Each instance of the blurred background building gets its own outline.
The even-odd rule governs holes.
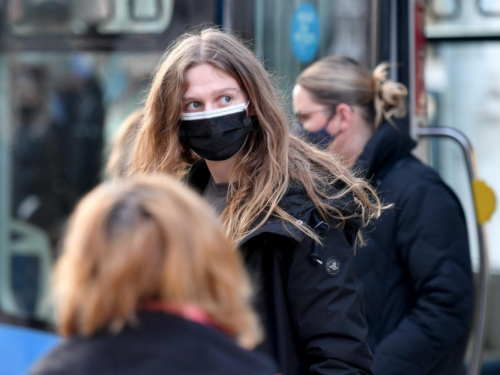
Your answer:
[[[462,131],[475,147],[480,174],[498,195],[500,189],[500,0],[244,0],[0,0],[0,321],[46,329],[52,318],[51,311],[44,302],[50,266],[57,255],[58,242],[67,217],[80,197],[101,180],[108,145],[122,121],[142,104],[152,72],[170,42],[192,26],[207,22],[236,32],[246,39],[274,76],[289,106],[291,89],[299,72],[319,58],[333,54],[347,55],[372,68],[382,61],[392,62],[391,76],[410,87],[408,131],[415,135],[416,125],[445,126]],[[460,198],[467,214],[472,256],[477,271],[480,264],[476,222],[469,178],[461,149],[452,140],[422,139],[418,154],[435,167]],[[500,358],[500,325],[493,317],[500,313],[500,215],[497,210],[488,223],[487,239],[491,258],[492,286],[489,305],[490,317],[486,339],[486,360]],[[11,348],[0,340],[1,375],[13,373],[37,355],[37,351],[17,362],[1,363]],[[423,86],[425,64],[425,92]]]

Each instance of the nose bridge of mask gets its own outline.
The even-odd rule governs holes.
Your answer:
[[[206,111],[201,112],[183,113],[181,115],[181,121],[190,121],[206,119],[229,115],[241,112],[246,110],[250,102],[250,100],[246,103],[242,103],[227,107]]]
[[[248,104],[243,104],[236,106],[232,106],[231,111],[224,111],[224,115],[220,115],[221,111],[216,112],[217,115],[213,115],[215,111],[210,111],[209,118],[206,117],[206,113],[198,112],[195,114],[202,114],[201,118],[197,118],[188,120],[182,120],[179,129],[179,137],[181,142],[187,145],[196,153],[203,158],[216,161],[225,160],[233,156],[242,149],[248,137],[253,128],[245,110]]]

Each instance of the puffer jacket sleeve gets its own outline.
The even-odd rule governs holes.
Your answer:
[[[418,295],[415,307],[400,323],[395,330],[383,339],[374,349],[374,358],[373,369],[376,374],[423,374],[432,373],[432,369],[447,351],[467,336],[469,330],[473,312],[473,287],[466,224],[460,204],[452,192],[444,184],[429,178],[419,182],[406,192],[400,201],[396,202],[397,220],[397,246],[401,259],[409,273],[413,286],[414,292]]]
[[[367,332],[362,294],[362,285],[356,276],[353,261],[353,250],[347,241],[343,232],[339,229],[330,228],[324,235],[322,247],[307,236],[290,254],[287,290],[287,298],[295,337],[308,362],[309,374],[373,374],[370,369],[372,354],[366,342]],[[322,264],[320,264],[311,257],[312,252],[320,256]],[[333,267],[327,272],[329,266]]]

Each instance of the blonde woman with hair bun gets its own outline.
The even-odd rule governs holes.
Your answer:
[[[173,43],[156,69],[145,105],[144,117],[135,144],[131,165],[131,173],[169,173],[198,190],[216,211],[228,234],[241,250],[246,267],[257,287],[256,305],[265,329],[265,341],[259,348],[275,358],[279,365],[278,372],[288,375],[345,373],[370,374],[371,353],[366,342],[367,329],[364,314],[361,285],[354,272],[353,257],[358,228],[380,214],[380,205],[373,189],[364,180],[357,178],[331,154],[319,150],[291,134],[284,106],[270,76],[250,49],[234,35],[212,28],[186,33]]]
[[[345,163],[370,181],[384,203],[392,207],[384,211],[379,219],[362,231],[367,246],[359,250],[355,259],[356,272],[364,284],[367,318],[369,329],[368,342],[374,355],[372,368],[375,374],[423,374],[442,375],[463,373],[463,359],[473,312],[473,289],[466,223],[460,203],[457,198],[436,172],[416,159],[411,152],[416,144],[402,128],[399,119],[405,116],[407,90],[405,86],[388,78],[388,64],[381,64],[372,72],[350,58],[339,56],[329,56],[311,65],[298,76],[293,93],[294,111],[301,124],[299,131],[304,138],[343,159]]]
[[[118,180],[102,184],[82,199],[71,218],[63,245],[63,252],[56,265],[53,281],[58,331],[66,340],[37,364],[30,374],[35,375],[73,374],[78,375],[105,374],[223,374],[272,375],[276,373],[274,364],[261,354],[250,352],[262,339],[262,331],[257,316],[251,307],[252,290],[239,254],[220,226],[206,203],[197,195],[173,179],[162,176],[140,176],[130,180]]]

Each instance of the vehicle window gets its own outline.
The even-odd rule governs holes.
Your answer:
[[[275,73],[284,92],[289,92],[293,87],[295,78],[306,66],[327,55],[338,54],[346,55],[355,59],[368,66],[370,65],[370,54],[371,0],[319,0],[311,2],[309,9],[304,7],[304,3],[296,1],[280,0],[273,1],[255,0],[255,42],[257,51],[261,53],[267,67]],[[318,38],[318,44],[316,49],[310,52],[307,47],[314,48],[314,38]],[[306,50],[300,51],[301,44]]]
[[[147,53],[81,53],[35,52],[7,55],[1,58],[2,83],[0,87],[0,95],[2,103],[1,126],[2,130],[0,154],[1,207],[0,282],[0,310],[6,314],[46,321],[53,319],[47,296],[50,269],[57,256],[61,238],[67,218],[80,198],[102,179],[102,169],[106,156],[106,147],[120,123],[141,104],[150,75],[161,55],[160,51]]]
[[[0,320],[35,326],[54,320],[48,297],[50,271],[59,254],[60,243],[68,217],[81,197],[102,180],[110,141],[124,119],[142,105],[152,72],[169,43],[186,30],[186,25],[197,25],[203,22],[217,23],[217,4],[215,0],[198,1],[188,0],[7,0],[0,3],[0,141]]]
[[[79,35],[92,34],[115,34],[160,33],[165,31],[169,26],[173,12],[174,0],[88,0],[84,1],[72,0],[9,0],[9,18],[10,24],[16,34],[31,35],[42,33],[67,33]]]

